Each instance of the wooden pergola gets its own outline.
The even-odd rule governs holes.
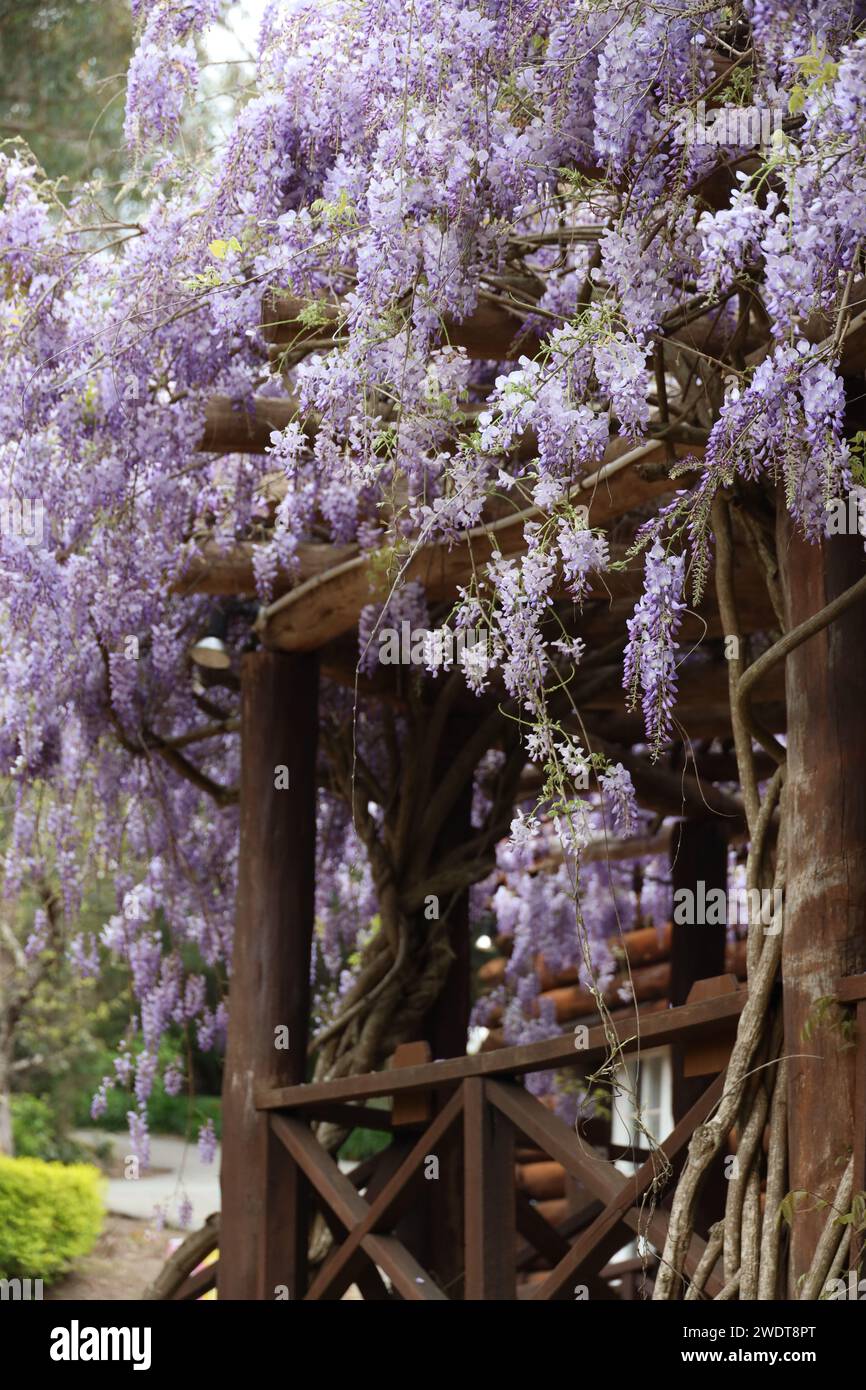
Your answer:
[[[591,1028],[587,1051],[575,1051],[573,1035],[472,1057],[462,1056],[469,1002],[468,930],[466,912],[453,918],[454,961],[425,1040],[431,1060],[322,1083],[306,1083],[316,856],[316,768],[320,674],[386,701],[401,698],[385,675],[358,678],[355,630],[362,607],[384,596],[393,581],[421,581],[431,602],[446,602],[495,553],[519,554],[531,510],[494,515],[452,548],[429,543],[395,556],[387,576],[354,546],[301,545],[299,574],[279,576],[276,595],[256,621],[261,648],[242,658],[240,868],[224,1091],[222,1197],[218,1285],[220,1298],[338,1298],[354,1282],[364,1297],[513,1299],[516,1271],[542,1253],[551,1269],[535,1298],[571,1297],[574,1284],[611,1298],[609,1259],[636,1230],[660,1247],[667,1213],[642,1199],[675,1179],[689,1140],[724,1087],[724,1056],[747,993],[724,973],[725,926],[672,929],[670,1008],[642,1019],[637,1041],[633,1015],[617,1023],[622,1051],[668,1043],[675,1048],[675,1129],[628,1179],[597,1157],[616,1157],[609,1134],[595,1132],[594,1150],[521,1087],[520,1077],[538,1070],[592,1067],[609,1053],[603,1027]],[[671,853],[675,886],[726,886],[726,845],[746,832],[741,797],[718,786],[732,758],[688,743],[731,738],[730,666],[721,647],[732,626],[711,592],[683,621],[682,644],[703,642],[707,656],[681,672],[678,712],[689,732],[679,756],[656,764],[631,749],[641,738],[641,722],[623,711],[618,644],[641,587],[637,560],[593,588],[574,629],[604,659],[576,679],[574,692],[591,746],[629,768],[640,802],[676,822]],[[774,667],[752,692],[752,711],[763,727],[788,738],[793,833],[813,864],[866,848],[866,793],[853,791],[850,766],[866,767],[866,731],[860,707],[866,680],[862,619],[851,609],[835,625]],[[866,968],[866,874],[845,900],[806,881],[794,865],[783,952],[786,1027],[800,1031],[812,999],[798,984],[818,913],[824,953],[809,958],[831,994],[857,1004],[857,1062],[841,1056],[796,1069],[803,1113],[792,1121],[796,1152],[797,1126],[819,1127],[822,1115],[838,1138],[839,1111],[851,1100],[859,1191],[866,1186],[866,993],[855,976]],[[812,548],[793,534],[786,513],[756,510],[786,563],[770,577],[745,544],[732,574],[739,635],[772,630],[782,604],[792,625],[819,609],[863,573],[862,543],[842,539]],[[649,508],[684,485],[671,467],[702,456],[705,432],[655,423],[655,437],[635,449],[612,439],[602,465],[574,488],[593,526],[606,528],[620,556]],[[257,398],[249,411],[219,397],[209,404],[201,450],[260,453],[298,410],[291,399]],[[514,1145],[527,1140],[557,1159],[580,1186],[584,1200],[564,1229],[550,1226],[514,1188]],[[253,594],[252,541],[225,552],[204,545],[177,585],[182,591],[235,597]],[[447,325],[450,342],[483,359],[505,360],[531,348],[510,311],[488,304],[467,323]],[[310,1126],[387,1129],[392,1144],[346,1177]],[[670,370],[695,346],[714,348],[717,323],[699,306],[672,324],[663,351]],[[719,1212],[719,1186],[711,1183],[686,1267],[710,1296],[720,1289],[706,1235]],[[263,319],[275,353],[304,349],[299,305],[283,300],[268,305]],[[320,1211],[334,1241],[330,1257],[311,1273],[307,1262],[312,1211]],[[427,1156],[450,1153],[448,1182],[425,1182],[422,1171]],[[842,372],[859,370],[865,327],[848,336]],[[468,704],[446,737],[464,737],[475,715]],[[186,1285],[180,1296],[195,1297],[215,1276],[207,1272]],[[701,1077],[685,1064],[701,1048],[709,1064]],[[289,769],[289,792],[274,787],[279,765]],[[275,1030],[288,1027],[290,1047],[274,1047]],[[384,1095],[390,1110],[366,1104]]]

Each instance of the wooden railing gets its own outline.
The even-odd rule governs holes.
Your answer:
[[[675,1042],[700,1055],[710,1083],[672,1131],[629,1176],[608,1161],[613,1146],[590,1143],[525,1089],[520,1078],[538,1071],[576,1069],[585,1075],[610,1055],[610,1035],[599,1025],[577,1039],[574,1034],[494,1052],[421,1063],[334,1081],[258,1091],[257,1107],[268,1115],[269,1187],[275,1197],[262,1234],[260,1296],[309,1300],[340,1299],[353,1284],[364,1299],[446,1300],[507,1300],[517,1298],[517,1271],[542,1263],[547,1272],[522,1294],[535,1299],[621,1297],[635,1281],[635,1261],[610,1261],[638,1232],[649,1250],[663,1247],[668,1218],[658,1199],[679,1173],[692,1132],[713,1110],[724,1090],[724,1055],[747,995],[731,976],[698,983],[692,1003],[617,1025],[623,1055]],[[552,1225],[515,1185],[516,1142],[531,1143],[563,1166],[576,1194],[573,1211],[563,1223]],[[390,1132],[392,1142],[381,1154],[346,1173],[310,1127],[323,1122],[347,1131],[359,1128]],[[435,1189],[440,1211],[448,1209],[445,1187],[456,1188],[462,1253],[456,1273],[430,1261],[430,1230],[420,1218]],[[317,1268],[308,1271],[307,1254],[312,1209],[320,1211],[334,1244]],[[686,1261],[687,1275],[695,1268],[706,1246],[696,1234]],[[367,1103],[382,1096],[391,1098],[390,1111]],[[722,1286],[710,1278],[705,1295],[712,1296]]]
[[[324,1083],[258,1091],[257,1104],[264,1120],[268,1182],[260,1263],[259,1298],[339,1299],[352,1284],[369,1300],[514,1299],[519,1273],[533,1269],[536,1281],[522,1296],[545,1300],[571,1298],[577,1285],[593,1298],[646,1296],[652,1285],[654,1254],[664,1244],[668,1216],[657,1199],[677,1176],[692,1132],[711,1112],[723,1092],[725,1061],[746,994],[731,975],[697,982],[684,1006],[638,1018],[639,1034],[620,1021],[618,1043],[623,1056],[674,1043],[683,1048],[690,1073],[715,1077],[656,1151],[622,1150],[595,1120],[575,1132],[522,1087],[519,1078],[538,1071],[577,1069],[586,1075],[610,1054],[610,1040],[602,1027],[590,1028],[579,1050],[572,1033],[535,1044],[435,1062],[416,1061],[408,1044],[391,1070]],[[457,1277],[443,1278],[426,1265],[423,1223],[406,1221],[428,1205],[435,1184],[423,1181],[430,1158],[447,1159],[450,1173],[460,1175],[461,1258]],[[572,1180],[572,1209],[566,1218],[553,1225],[514,1183],[515,1146],[520,1138],[560,1163]],[[839,980],[835,997],[856,1012],[853,1134],[856,1193],[866,1189],[866,974]],[[309,1127],[324,1122],[349,1132],[359,1128],[389,1133],[389,1147],[345,1173]],[[218,1243],[217,1228],[191,1236],[188,1259],[171,1292],[148,1295],[193,1301],[216,1286],[218,1262],[194,1268]],[[315,1270],[308,1269],[309,1231],[314,1208],[320,1212],[334,1244]],[[631,1259],[611,1259],[638,1232],[647,1253]],[[623,1176],[609,1159],[645,1159],[634,1175]],[[695,1235],[685,1264],[689,1274],[706,1246]],[[862,1256],[862,1238],[853,1232],[852,1268]],[[711,1276],[703,1291],[710,1298],[721,1289],[720,1281]],[[367,1103],[390,1096],[390,1110]]]

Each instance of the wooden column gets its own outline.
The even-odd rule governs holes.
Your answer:
[[[257,652],[242,658],[240,833],[237,911],[229,1001],[229,1028],[223,1087],[222,1194],[219,1273],[219,1299],[274,1298],[279,1285],[294,1299],[303,1293],[307,1241],[305,1184],[296,1165],[270,1131],[265,1115],[254,1110],[254,1085],[291,1085],[305,1080],[309,995],[310,950],[314,916],[317,708],[318,668],[316,655]],[[288,1048],[278,1046],[285,1038],[280,1029],[288,1029]]]
[[[674,826],[671,836],[671,875],[674,892],[686,888],[699,900],[714,890],[727,891],[727,840],[723,828],[711,820],[685,820]],[[670,1003],[675,1006],[685,1003],[695,981],[724,974],[727,924],[673,923],[671,938],[671,974]],[[674,1048],[673,1108],[675,1121],[680,1120],[707,1086],[702,1078],[685,1078],[682,1073],[682,1047]]]
[[[789,1083],[789,1190],[805,1189],[814,1196],[793,1217],[789,1270],[789,1297],[796,1297],[796,1281],[809,1266],[827,1211],[814,1211],[815,1195],[831,1202],[839,1179],[840,1163],[852,1146],[854,1051],[845,1047],[836,1010],[815,1009],[818,1001],[835,995],[838,978],[866,970],[866,656],[866,603],[860,602],[792,653],[786,663],[788,773],[784,812],[787,850],[787,874],[782,953],[785,1036]],[[796,534],[780,501],[777,545],[789,630],[810,617],[864,575],[863,538],[836,536],[812,546]]]
[[[449,943],[454,956],[441,992],[426,1019],[425,1035],[430,1042],[434,1058],[451,1057],[465,1053],[471,1002],[471,947],[469,923],[469,891],[464,890],[440,901],[440,911],[443,916],[447,913]],[[470,775],[437,840],[432,859],[434,864],[448,853],[461,847],[472,834],[471,815],[474,781]],[[449,768],[477,726],[475,718],[462,712],[454,712],[447,719],[436,755],[434,767],[434,786]]]
[[[853,1192],[855,1196],[866,1191],[866,974],[849,977],[840,981],[837,993],[839,1000],[855,1010],[854,1110],[853,1115]],[[848,1262],[848,1268],[857,1272],[859,1277],[866,1277],[863,1261],[866,1256],[866,1241],[863,1234],[852,1228]]]
[[[727,838],[723,827],[710,819],[687,819],[676,824],[672,830],[670,852],[673,890],[687,889],[699,899],[717,889],[728,892]],[[722,975],[725,969],[726,923],[680,923],[673,922],[671,938],[671,1005],[685,1004],[695,981]],[[695,1208],[695,1228],[706,1236],[711,1224],[724,1214],[725,1202],[724,1155],[718,1154],[709,1167],[699,1190]],[[674,1121],[679,1122],[705,1091],[709,1077],[684,1076],[685,1047],[681,1044],[672,1046],[672,1105]]]
[[[440,913],[447,916],[449,944],[454,955],[441,992],[426,1018],[423,1033],[430,1044],[434,1060],[465,1054],[471,1003],[471,948],[468,889],[440,901]],[[423,1245],[424,1260],[452,1299],[462,1297],[464,1232],[463,1227],[463,1176],[462,1155],[459,1145],[452,1143],[440,1168],[440,1180],[425,1184],[427,1229]],[[464,787],[437,840],[433,858],[434,863],[450,851],[461,847],[471,835],[472,778]],[[454,711],[446,721],[436,758],[434,784],[444,774],[477,726],[470,714]],[[447,1088],[434,1094],[435,1109],[440,1111],[451,1096]]]
[[[516,1214],[514,1144],[514,1131],[510,1123],[496,1106],[488,1104],[485,1095],[485,1082],[478,1076],[464,1081],[465,1246],[465,1299],[476,1301],[512,1300],[516,1298]]]

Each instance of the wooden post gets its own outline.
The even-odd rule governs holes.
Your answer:
[[[698,901],[719,889],[726,894],[728,886],[727,857],[727,839],[724,829],[715,822],[705,819],[687,819],[673,826],[670,849],[673,890],[688,889]],[[674,919],[671,935],[671,974],[670,1003],[675,1006],[685,1004],[696,981],[719,976],[724,972],[727,923],[678,923]],[[711,1224],[723,1215],[725,1204],[724,1157],[721,1153],[714,1159],[701,1184],[695,1207],[695,1227],[705,1236]],[[686,1049],[682,1043],[672,1047],[672,1106],[674,1121],[679,1122],[706,1089],[707,1078],[685,1074]]]
[[[786,662],[787,737],[788,756],[784,814],[787,851],[787,875],[782,948],[785,1042],[788,1065],[789,1190],[808,1190],[811,1198],[799,1205],[792,1222],[788,1296],[797,1297],[797,1281],[808,1268],[828,1215],[815,1207],[818,1196],[832,1202],[843,1160],[852,1145],[854,1052],[844,1047],[837,1011],[815,1008],[819,1000],[834,996],[839,977],[866,970],[866,722],[863,705],[866,688],[866,603],[860,602],[789,655]],[[809,618],[861,577],[865,567],[862,537],[835,536],[815,546],[804,541],[795,530],[780,499],[777,546],[789,630]]]
[[[447,915],[449,944],[453,953],[453,958],[442,989],[425,1022],[425,1035],[430,1041],[434,1058],[458,1056],[465,1052],[471,1003],[471,948],[469,918],[469,891],[463,890],[440,902],[440,915]],[[472,834],[471,815],[474,779],[470,776],[437,838],[433,856],[433,863],[463,845]],[[475,718],[463,712],[451,712],[446,721],[434,763],[434,784],[447,771],[477,726]]]
[[[245,655],[242,665],[240,832],[237,911],[229,1001],[229,1028],[223,1087],[222,1196],[219,1273],[219,1299],[275,1298],[303,1296],[307,1242],[305,1182],[295,1163],[271,1132],[266,1115],[254,1110],[254,1085],[292,1085],[304,1081],[309,1007],[309,961],[314,914],[317,709],[318,667],[316,655],[261,652]]]
[[[699,901],[715,889],[727,893],[727,840],[722,828],[709,820],[686,820],[674,825],[671,836],[671,874],[674,893],[685,888]],[[721,975],[725,967],[726,923],[678,923],[674,919],[671,936],[671,972],[670,1003],[675,1006],[685,1003],[695,981]],[[706,1087],[700,1079],[683,1077],[682,1047],[674,1048],[673,1108],[675,1121],[680,1120]]]
[[[430,1043],[434,1059],[458,1056],[465,1053],[471,1004],[471,949],[468,889],[440,901],[440,915],[447,914],[448,938],[453,957],[440,994],[425,1019],[424,1034]],[[463,1182],[462,1157],[459,1145],[452,1145],[438,1181],[425,1184],[427,1231],[423,1246],[423,1261],[452,1298],[459,1299],[462,1293],[464,1233],[463,1228]],[[436,842],[434,861],[462,845],[472,835],[471,816],[473,785],[469,777]],[[457,710],[447,718],[436,757],[434,779],[445,774],[477,725],[473,717]],[[434,1093],[435,1110],[440,1111],[450,1098],[447,1089]]]
[[[464,1083],[465,1248],[465,1299],[476,1301],[514,1300],[516,1296],[516,1218],[514,1136],[512,1125],[497,1108],[486,1101],[484,1080],[471,1076]]]
[[[840,981],[838,994],[839,1000],[855,1008],[854,1112],[853,1117],[853,1192],[855,1196],[866,1192],[866,974],[852,976]],[[866,1241],[863,1234],[852,1227],[848,1267],[862,1277],[861,1263],[866,1253]]]

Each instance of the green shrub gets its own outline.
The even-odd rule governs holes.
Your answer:
[[[191,1104],[186,1093],[173,1097],[166,1093],[160,1079],[157,1080],[147,1106],[149,1131],[153,1134],[175,1134],[195,1140],[200,1126],[209,1118],[213,1120],[217,1138],[221,1136],[221,1098],[211,1096],[195,1096]],[[127,1131],[127,1113],[136,1107],[135,1099],[129,1091],[115,1087],[106,1093],[106,1111],[94,1120],[90,1115],[91,1091],[82,1092],[77,1096],[73,1116],[75,1125],[82,1128],[96,1128],[113,1133]]]
[[[354,1130],[345,1140],[338,1153],[338,1158],[343,1160],[361,1162],[381,1152],[388,1147],[391,1141],[391,1136],[386,1132],[376,1131],[358,1128]]]
[[[12,1129],[14,1154],[19,1157],[39,1158],[48,1161],[58,1161],[66,1164],[80,1162],[84,1155],[80,1145],[60,1133],[55,1112],[50,1104],[41,1097],[24,1094],[11,1096]]]
[[[162,1076],[158,1075],[147,1103],[148,1128],[152,1134],[175,1134],[195,1141],[200,1126],[209,1118],[213,1121],[217,1139],[221,1138],[221,1100],[219,1096],[196,1093],[191,1100],[185,1088],[178,1096],[170,1096],[165,1090]],[[119,1086],[111,1088],[106,1092],[106,1110],[95,1119],[91,1115],[91,1103],[100,1078],[114,1072],[112,1054],[106,1050],[98,1058],[90,1078],[73,1095],[71,1122],[77,1128],[98,1128],[110,1133],[126,1132],[128,1125],[127,1116],[129,1111],[138,1107],[132,1091]],[[177,1055],[178,1047],[171,1045],[160,1048],[160,1061],[164,1063]]]
[[[29,1158],[11,1158],[0,1156],[0,1278],[41,1278],[47,1283],[63,1272],[73,1258],[90,1252],[101,1230],[103,1213],[101,1176],[96,1168],[85,1164],[66,1165]]]
[[[338,1158],[350,1161],[361,1162],[376,1155],[388,1147],[392,1140],[392,1136],[389,1132],[359,1128],[350,1133],[339,1150]],[[370,1100],[369,1104],[371,1108],[386,1110],[390,1109],[390,1101],[384,1097],[377,1097]]]

